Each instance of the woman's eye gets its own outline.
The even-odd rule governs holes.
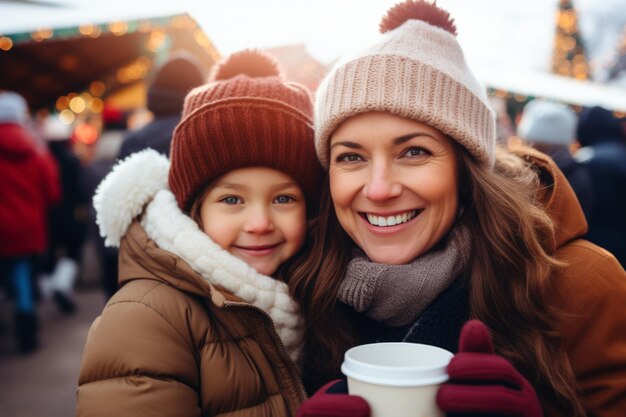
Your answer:
[[[292,197],[287,195],[279,195],[281,196],[277,196],[274,201],[279,204],[286,204],[296,200]]]
[[[243,201],[240,197],[234,196],[227,196],[220,200],[222,202],[229,205],[234,205],[243,203]]]
[[[338,156],[336,159],[337,162],[357,162],[362,160],[361,156],[357,154],[353,153],[349,153],[347,154],[343,154]]]
[[[421,147],[410,147],[404,152],[403,156],[412,157],[417,157],[429,155],[430,153],[429,151]]]

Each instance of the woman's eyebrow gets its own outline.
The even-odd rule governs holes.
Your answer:
[[[398,137],[393,140],[393,144],[395,145],[402,144],[408,141],[413,138],[423,136],[431,138],[438,141],[438,139],[434,136],[428,133],[424,132],[414,132],[416,133],[411,133]]]
[[[393,144],[396,145],[404,143],[415,137],[428,137],[437,141],[439,140],[434,136],[426,132],[417,132],[411,133],[393,139]],[[330,150],[336,146],[343,146],[354,149],[360,149],[363,147],[358,143],[350,141],[341,141],[333,143],[330,147]]]

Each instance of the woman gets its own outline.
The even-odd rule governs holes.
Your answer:
[[[319,159],[328,171],[330,199],[326,196],[313,251],[319,261],[302,266],[314,272],[308,279],[289,282],[309,321],[305,365],[309,392],[336,375],[345,350],[355,344],[400,340],[438,345],[456,353],[462,324],[474,317],[489,326],[496,354],[489,352],[490,341],[465,331],[459,350],[449,368],[451,379],[439,393],[439,405],[447,412],[499,413],[503,415],[573,415],[617,416],[626,409],[626,319],[622,305],[626,297],[626,274],[610,253],[582,239],[587,225],[571,188],[553,162],[544,155],[524,148],[514,153],[495,149],[495,118],[481,86],[469,71],[455,37],[455,27],[448,13],[429,3],[409,0],[391,9],[381,24],[382,40],[366,50],[338,62],[321,83],[316,98],[316,145]],[[325,407],[318,394],[301,408],[302,415],[313,415]],[[479,369],[483,363],[497,363],[496,370],[509,376],[495,379]],[[512,381],[520,401],[509,401],[507,383]],[[473,367],[473,374],[461,381],[463,372]],[[477,402],[480,395],[491,400]]]

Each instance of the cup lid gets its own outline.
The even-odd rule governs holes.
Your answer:
[[[378,343],[362,345],[349,349],[345,354],[341,370],[346,376],[356,380],[372,384],[392,386],[417,386],[438,384],[444,382],[448,379],[447,366],[453,355],[450,351],[434,346],[414,343],[398,342],[396,343]]]

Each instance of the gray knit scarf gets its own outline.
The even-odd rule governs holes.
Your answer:
[[[466,227],[460,226],[454,228],[444,245],[417,258],[409,264],[397,265],[380,264],[370,261],[360,249],[348,265],[346,275],[340,287],[338,295],[339,300],[375,320],[390,326],[402,326],[413,322],[460,274],[468,266],[470,253],[470,233]]]

